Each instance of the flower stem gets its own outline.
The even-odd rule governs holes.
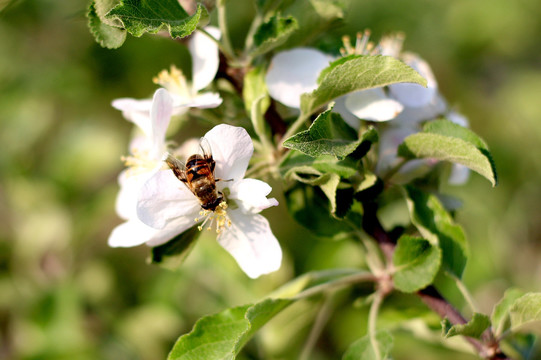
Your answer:
[[[225,6],[226,0],[217,0],[218,19],[219,27],[222,34],[223,48],[224,49],[223,53],[230,59],[234,59],[235,57],[233,48],[231,43],[227,26],[226,8]]]
[[[375,360],[381,360],[381,355],[380,351],[376,337],[376,330],[377,316],[384,297],[384,293],[378,289],[376,292],[369,310],[368,325],[368,333],[371,345],[374,350]]]
[[[327,295],[323,301],[315,320],[307,340],[305,344],[299,357],[299,360],[309,360],[312,351],[315,345],[331,315],[333,307],[332,304],[333,303],[331,295]]]
[[[454,278],[455,282],[459,290],[472,311],[473,312],[478,312],[477,306],[476,306],[472,296],[471,295],[469,291],[464,284],[459,278],[455,277]]]
[[[283,141],[287,140],[290,137],[294,135],[297,131],[304,123],[308,119],[310,115],[308,114],[303,114],[301,111],[301,114],[287,130],[285,134],[283,135],[282,140],[280,145],[283,145]]]

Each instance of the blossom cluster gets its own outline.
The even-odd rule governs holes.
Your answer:
[[[275,198],[266,198],[272,188],[264,181],[244,177],[254,150],[252,140],[245,129],[224,124],[216,126],[205,134],[204,139],[209,144],[215,167],[211,175],[216,182],[216,191],[224,195],[223,202],[213,211],[203,210],[199,200],[186,184],[179,180],[163,161],[170,151],[186,160],[193,151],[193,140],[176,149],[171,149],[166,140],[166,132],[172,116],[184,112],[191,107],[210,108],[219,106],[222,100],[219,94],[211,92],[202,92],[213,80],[218,69],[218,50],[215,41],[196,31],[187,44],[193,59],[192,80],[188,81],[180,70],[174,67],[159,74],[155,81],[160,87],[151,99],[140,100],[125,98],[113,101],[113,106],[122,111],[125,118],[136,125],[137,132],[130,144],[130,155],[123,158],[127,167],[119,176],[120,191],[117,197],[116,208],[118,215],[126,221],[114,229],[109,238],[109,245],[115,247],[129,247],[145,243],[150,246],[159,246],[194,226],[216,229],[218,243],[232,255],[245,273],[252,278],[275,271],[280,267],[282,255],[278,241],[271,231],[269,223],[260,213],[263,209],[279,205]],[[205,31],[218,39],[219,30],[208,26]]]

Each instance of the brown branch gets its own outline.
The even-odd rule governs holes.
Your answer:
[[[377,205],[375,202],[369,202],[364,204],[365,211],[362,225],[365,232],[376,240],[388,261],[391,261],[393,252],[396,245],[396,239],[393,239],[384,229],[376,215]],[[442,318],[447,318],[453,325],[458,324],[465,324],[467,321],[458,310],[453,307],[438,291],[435,287],[430,286],[417,292],[417,294],[425,304]],[[500,348],[499,344],[494,337],[491,329],[489,327],[482,336],[482,341],[466,336],[466,340],[472,345],[480,356],[488,360],[502,360],[504,359],[511,360]]]

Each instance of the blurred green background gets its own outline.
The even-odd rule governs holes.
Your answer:
[[[287,255],[281,272],[250,281],[211,237],[201,239],[181,270],[173,272],[147,264],[148,248],[111,249],[106,240],[113,227],[121,222],[114,213],[117,175],[123,167],[119,157],[126,153],[131,127],[109,103],[117,97],[147,97],[156,89],[151,77],[188,55],[184,46],[160,37],[129,38],[119,50],[101,49],[86,28],[86,1],[0,0],[0,359],[163,359],[179,334],[188,332],[199,316],[257,300],[292,277],[309,270],[360,265],[364,261],[352,242],[315,239],[293,223],[283,206],[267,211],[271,224]],[[445,189],[463,200],[463,209],[456,216],[467,232],[472,250],[464,278],[482,311],[489,313],[506,288],[516,286],[528,291],[541,291],[541,5],[538,0],[478,0],[434,1],[424,0],[350,1],[344,26],[327,33],[327,39],[371,28],[375,41],[383,34],[402,30],[407,36],[404,49],[418,53],[431,64],[445,98],[470,120],[471,127],[488,142],[494,156],[501,184],[495,188],[477,174],[464,186]],[[248,347],[245,358],[257,358],[258,348],[273,348],[268,358],[295,359],[313,320],[315,309],[309,302],[298,304],[262,331],[262,336]],[[334,312],[313,359],[333,359],[332,351],[344,351],[348,344],[365,333],[366,309],[353,307],[350,300]],[[414,341],[411,332],[422,333],[422,327],[413,319],[396,332],[395,359],[463,359],[476,358],[447,350],[429,335]],[[379,324],[394,327],[397,319],[423,318],[437,328],[439,320],[411,296],[390,297]],[[254,13],[249,0],[230,0],[236,44]],[[359,294],[337,293],[333,302],[363,294],[358,288]],[[464,304],[452,289],[448,295],[460,309]],[[273,195],[283,201],[280,184],[275,183]]]

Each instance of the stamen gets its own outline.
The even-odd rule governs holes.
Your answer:
[[[223,200],[214,211],[208,210],[201,210],[199,214],[203,217],[206,217],[202,224],[198,226],[198,230],[201,231],[206,227],[207,230],[212,230],[215,224],[217,234],[221,233],[222,230],[226,227],[230,227],[232,223],[227,214],[228,204]],[[196,218],[195,221],[197,222],[202,218]]]
[[[187,80],[182,71],[173,65],[170,66],[170,71],[162,70],[157,76],[153,78],[153,82],[165,88],[171,92],[181,96],[187,97],[191,97],[191,88],[188,84]]]

